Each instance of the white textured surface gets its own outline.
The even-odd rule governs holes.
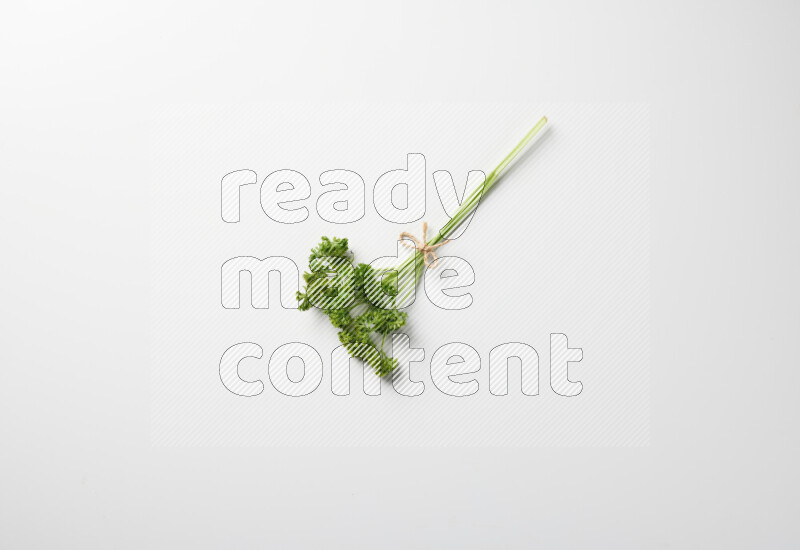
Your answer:
[[[606,2],[406,2],[402,7],[378,2],[282,3],[14,2],[4,6],[0,47],[2,124],[0,128],[3,271],[2,364],[0,380],[0,548],[526,548],[795,548],[800,540],[800,493],[796,348],[798,330],[800,257],[797,252],[800,115],[797,65],[799,4],[779,1],[651,2],[610,0]],[[645,102],[651,104],[652,264],[651,445],[643,448],[415,449],[152,448],[150,413],[150,170],[149,115],[158,103],[265,104],[279,100],[422,101],[584,101]]]
[[[649,123],[647,106],[639,104],[384,104],[346,105],[330,104],[210,108],[177,106],[155,111],[152,251],[153,381],[153,440],[155,445],[492,446],[567,445],[640,446],[649,442]],[[383,200],[372,188],[384,173],[406,165],[407,154],[416,152],[416,171],[427,173],[427,202],[422,188],[409,191],[408,211],[418,208],[431,225],[430,236],[447,220],[430,174],[447,169],[462,189],[471,170],[489,172],[545,113],[551,124],[484,199],[466,232],[437,252],[463,258],[475,271],[475,283],[464,289],[474,302],[465,309],[443,310],[426,298],[437,286],[420,286],[405,328],[413,348],[423,348],[426,360],[412,364],[412,379],[424,382],[424,392],[411,400],[395,393],[388,379],[379,399],[335,396],[330,390],[331,352],[339,345],[335,330],[319,312],[280,308],[275,280],[268,310],[263,275],[252,284],[255,309],[251,305],[249,276],[238,301],[238,271],[223,271],[223,302],[241,305],[235,310],[220,305],[220,265],[235,256],[278,257],[290,267],[280,293],[292,297],[297,275],[288,259],[306,271],[309,250],[324,235],[347,236],[358,263],[396,253],[399,231],[419,232],[419,222],[392,224],[375,207]],[[366,216],[346,226],[322,220],[314,204],[323,190],[318,175],[337,166],[357,172],[366,183]],[[521,393],[519,366],[511,362],[511,392],[502,398],[489,392],[489,350],[508,342],[527,342],[539,352],[540,396]],[[270,173],[290,168],[312,183],[302,195],[308,211],[291,223],[279,223],[265,214],[258,199],[272,186]],[[265,351],[261,360],[244,360],[239,367],[242,379],[266,381],[266,390],[257,396],[236,396],[220,383],[219,365],[222,352],[238,342],[258,343]],[[461,375],[462,386],[435,384],[430,364],[436,350],[452,341],[482,359],[474,376]],[[220,181],[225,174],[244,169],[255,171],[259,184],[240,188],[240,221],[226,224],[219,213]],[[583,360],[570,365],[570,379],[582,381],[571,390],[560,387],[565,371],[550,384],[550,333],[566,333],[573,348],[583,348]],[[321,371],[317,359],[306,365],[306,376],[293,390],[284,382],[269,383],[291,354],[307,346],[315,349],[326,365]]]

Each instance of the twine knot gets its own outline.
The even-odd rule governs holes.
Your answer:
[[[402,244],[409,248],[416,248],[419,253],[421,253],[426,267],[435,268],[438,263],[438,258],[434,250],[451,241],[448,239],[434,245],[427,245],[427,222],[423,222],[422,241],[413,235],[407,232],[402,232],[399,237],[401,240],[407,238],[412,240],[416,245],[411,245],[403,241]]]

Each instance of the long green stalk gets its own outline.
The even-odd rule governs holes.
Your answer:
[[[486,178],[483,184],[474,190],[463,202],[452,218],[445,224],[439,232],[428,244],[435,245],[447,239],[453,232],[478,206],[486,194],[501,178],[506,168],[546,125],[548,121],[546,117],[542,117],[537,123],[522,139],[514,148]],[[397,276],[398,282],[405,281],[399,290],[398,297],[402,296],[401,303],[405,300],[416,285],[423,270],[424,260],[421,253],[417,252],[397,267]],[[408,277],[413,268],[414,274],[413,278]]]

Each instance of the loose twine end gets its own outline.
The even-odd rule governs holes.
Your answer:
[[[425,265],[430,268],[435,269],[438,264],[438,258],[434,250],[451,241],[448,239],[434,245],[427,245],[427,222],[423,222],[422,240],[407,232],[402,232],[399,237],[401,241],[406,238],[411,240],[416,244],[412,245],[404,241],[401,243],[408,248],[414,248],[422,255]]]

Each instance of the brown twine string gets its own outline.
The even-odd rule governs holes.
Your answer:
[[[451,241],[448,239],[434,245],[427,245],[427,222],[423,222],[422,241],[413,235],[407,232],[402,232],[399,237],[400,239],[409,238],[415,243],[415,245],[411,245],[403,241],[402,244],[409,248],[416,248],[422,255],[426,267],[435,268],[438,264],[438,258],[434,250],[439,247]]]

